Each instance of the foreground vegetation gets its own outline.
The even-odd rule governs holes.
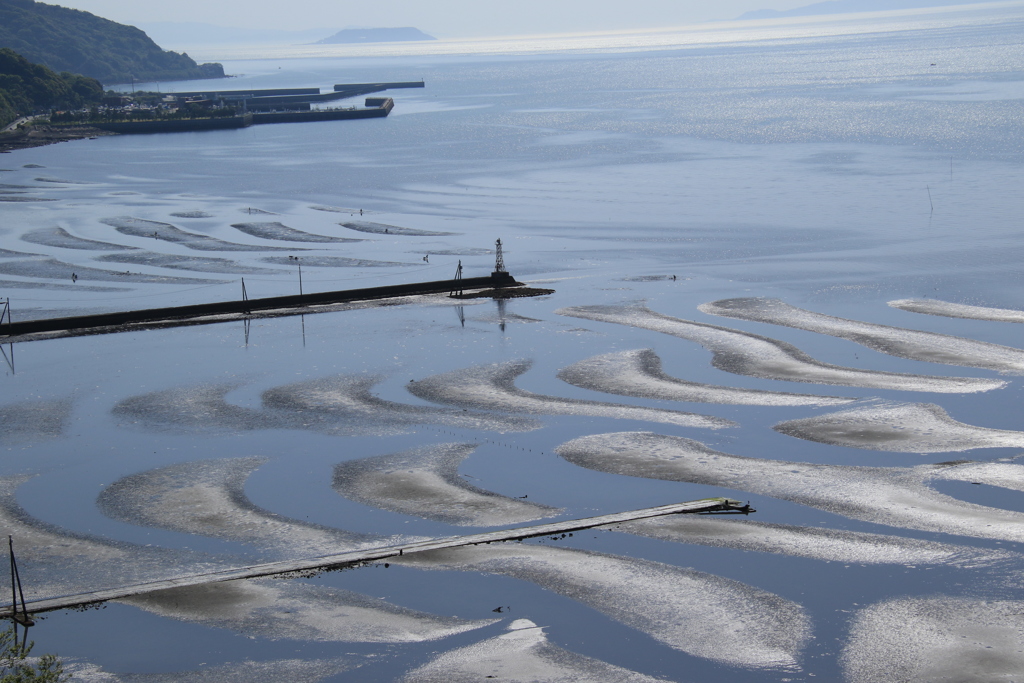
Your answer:
[[[68,675],[64,673],[62,664],[58,658],[51,654],[43,655],[31,662],[28,658],[34,643],[23,645],[17,641],[16,633],[13,626],[10,630],[0,632],[0,683],[60,683],[69,679]]]

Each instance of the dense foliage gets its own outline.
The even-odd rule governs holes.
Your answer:
[[[140,29],[111,21],[86,12],[28,0],[0,0],[0,47],[11,48],[29,59],[58,71],[81,73],[106,83],[125,83],[131,80],[178,80],[221,77],[225,74],[220,64],[198,64],[187,55],[163,50]]]
[[[0,632],[0,683],[59,683],[67,680],[68,676],[64,674],[62,664],[58,658],[53,655],[44,655],[33,662],[27,659],[33,647],[32,642],[25,645],[18,643],[14,629]]]
[[[54,108],[79,108],[99,102],[104,94],[100,83],[94,79],[66,72],[58,74],[45,66],[32,63],[12,50],[0,47],[0,127],[5,126],[19,116],[30,114],[36,111]]]

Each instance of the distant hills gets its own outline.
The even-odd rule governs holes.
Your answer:
[[[748,12],[740,16],[740,20],[762,19],[833,14],[863,12],[870,12],[903,9],[910,9],[967,4],[975,4],[987,0],[827,0],[790,10],[782,11],[765,9]]]
[[[413,27],[395,28],[344,29],[327,38],[317,41],[318,44],[365,43],[388,42],[425,41],[436,40],[433,36],[428,35]]]
[[[31,61],[44,65],[55,71],[83,74],[105,83],[124,83],[133,79],[137,81],[161,81],[224,77],[223,66],[215,63],[199,65],[187,55],[163,50],[140,29],[111,21],[86,12],[28,0],[0,0],[0,47],[11,48]]]
[[[0,129],[22,116],[30,114],[40,109],[57,108],[77,108],[100,102],[104,93],[101,85],[97,80],[72,73],[57,73],[43,65],[35,64],[8,48],[0,48]]]

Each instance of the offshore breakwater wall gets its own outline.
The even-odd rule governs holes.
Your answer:
[[[255,113],[251,114],[253,124],[280,123],[294,123],[345,120],[384,117],[388,116],[394,106],[393,99],[383,97],[384,101],[380,104],[366,109],[342,110],[319,110]]]
[[[493,272],[490,276],[405,284],[254,299],[245,299],[212,303],[37,320],[10,322],[0,325],[0,339],[16,341],[15,337],[29,337],[19,341],[28,341],[34,339],[29,335],[62,336],[73,336],[114,332],[142,327],[164,327],[223,322],[222,316],[249,316],[259,312],[269,312],[273,315],[296,315],[310,312],[309,307],[333,304],[427,294],[450,293],[465,290],[518,287],[523,285],[506,272]]]

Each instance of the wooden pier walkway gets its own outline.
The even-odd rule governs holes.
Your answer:
[[[748,506],[726,498],[710,498],[625,512],[482,533],[353,551],[311,558],[275,562],[178,577],[122,587],[26,601],[26,611],[31,614],[88,605],[175,588],[293,573],[342,568],[422,552],[498,542],[514,541],[543,536],[552,536],[628,522],[676,514],[729,514],[747,514],[755,511]],[[13,606],[8,604],[0,607],[0,618],[11,618],[14,614]]]

